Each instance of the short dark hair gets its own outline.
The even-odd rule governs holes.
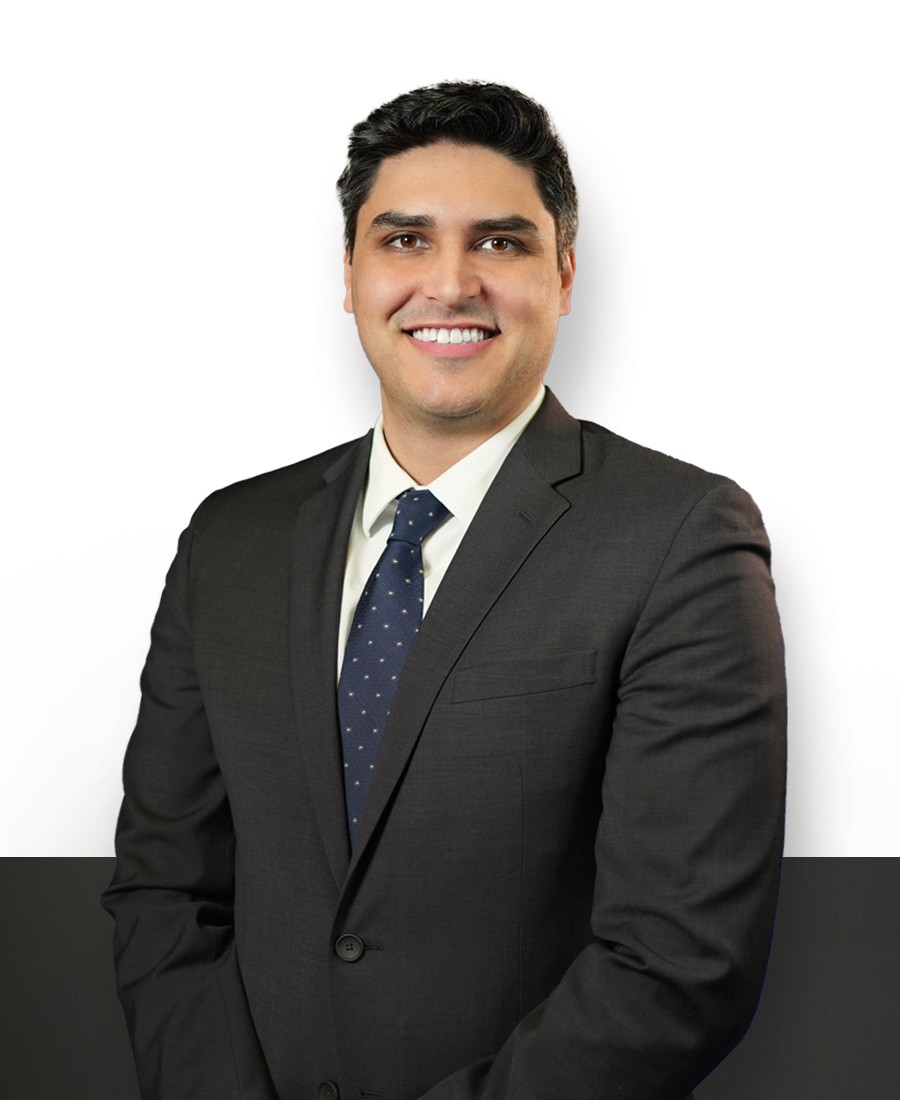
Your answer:
[[[382,160],[406,151],[442,141],[485,146],[532,170],[542,202],[555,221],[559,265],[575,239],[577,227],[577,195],[565,148],[545,108],[514,88],[490,82],[460,81],[425,86],[404,94],[372,111],[367,118],[351,130],[347,163],[336,184],[344,216],[345,244],[352,259],[359,210],[369,196]]]

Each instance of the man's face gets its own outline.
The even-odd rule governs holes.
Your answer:
[[[485,147],[444,142],[410,150],[382,161],[370,195],[359,211],[352,263],[345,259],[346,311],[354,313],[361,343],[380,381],[386,429],[440,432],[459,430],[491,434],[515,417],[532,399],[550,360],[559,316],[569,311],[575,256],[570,252],[559,267],[554,222],[538,194],[532,171]]]

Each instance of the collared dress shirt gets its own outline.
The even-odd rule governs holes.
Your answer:
[[[395,460],[385,441],[381,416],[375,424],[366,485],[358,503],[349,538],[342,597],[337,665],[339,675],[347,638],[355,609],[365,584],[384,549],[393,524],[397,496],[410,487],[429,489],[452,514],[423,544],[424,594],[423,617],[488,489],[510,451],[541,405],[546,388],[542,385],[527,408],[503,428],[444,472],[427,486],[419,486]]]

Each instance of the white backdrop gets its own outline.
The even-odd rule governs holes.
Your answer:
[[[768,523],[789,657],[791,729],[788,855],[900,855],[897,683],[896,454],[900,208],[898,33],[891,2],[598,3],[576,22],[561,5],[338,3],[304,16],[299,4],[9,0],[0,13],[0,356],[2,367],[2,737],[0,813],[9,855],[110,855],[122,756],[133,722],[148,631],[177,535],[202,497],[219,485],[290,462],[366,430],[377,414],[377,390],[341,304],[341,223],[333,189],[350,127],[377,104],[423,82],[471,77],[512,82],[547,105],[569,146],[583,207],[573,314],[564,319],[549,382],[571,411],[649,445],[734,477],[754,494]]]

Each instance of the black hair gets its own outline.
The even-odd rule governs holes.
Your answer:
[[[347,163],[336,184],[343,212],[345,244],[352,259],[359,210],[370,194],[381,162],[387,157],[442,141],[485,146],[533,170],[536,186],[544,205],[555,221],[559,265],[574,242],[577,226],[577,194],[566,151],[545,108],[514,88],[494,83],[475,81],[458,81],[425,86],[402,95],[372,111],[366,119],[355,126],[350,135]]]

